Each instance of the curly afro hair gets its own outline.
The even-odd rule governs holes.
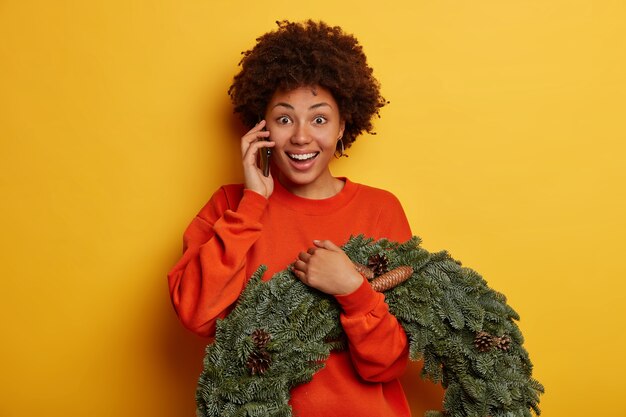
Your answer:
[[[242,68],[236,76],[228,91],[234,107],[234,112],[239,114],[244,124],[250,128],[259,121],[259,117],[265,114],[267,104],[277,89],[289,91],[302,86],[313,86],[318,85],[329,90],[338,104],[340,113],[345,122],[345,129],[343,139],[344,147],[348,148],[363,131],[373,134],[372,118],[388,102],[381,96],[379,82],[374,78],[372,68],[368,65],[362,47],[354,36],[346,33],[338,26],[332,27],[323,22],[307,21],[300,24],[287,21],[277,21],[278,29],[263,35],[257,39],[257,44],[250,50],[243,52],[243,57],[239,64]]]

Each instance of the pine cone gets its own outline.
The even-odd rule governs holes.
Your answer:
[[[262,329],[256,329],[251,335],[252,340],[254,344],[257,349],[264,349],[271,338],[271,336],[269,333]]]
[[[482,331],[476,335],[474,341],[474,345],[478,351],[483,352],[490,351],[496,342],[495,337],[486,332]]]
[[[353,262],[354,265],[356,270],[368,280],[370,280],[374,278],[374,272],[368,267],[364,265],[357,262]]]
[[[504,335],[496,339],[497,340],[495,346],[498,349],[503,351],[507,351],[510,349],[511,339],[508,335]]]
[[[251,353],[246,363],[246,368],[250,371],[251,375],[257,375],[255,374],[263,375],[269,368],[271,364],[271,357],[269,353],[263,349],[259,349],[261,350],[256,350]]]
[[[395,287],[405,281],[412,276],[414,271],[412,267],[408,266],[400,266],[376,278],[371,281],[371,285],[374,290],[379,292],[383,292]]]
[[[375,276],[379,276],[387,272],[388,268],[388,260],[387,256],[383,253],[379,254],[373,255],[368,259],[368,266],[373,272]]]

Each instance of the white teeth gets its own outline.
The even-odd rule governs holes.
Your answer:
[[[290,158],[302,161],[305,160],[315,157],[317,153],[308,153],[306,154],[288,154]]]

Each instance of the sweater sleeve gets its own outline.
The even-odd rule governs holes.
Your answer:
[[[343,311],[340,317],[341,322],[348,339],[348,346],[354,366],[361,377],[369,382],[386,382],[399,377],[403,374],[408,362],[408,341],[405,331],[390,311],[384,299],[384,295],[373,290],[368,281],[364,280],[361,286],[351,294],[335,296]],[[387,198],[378,200],[385,203],[380,205],[380,210],[376,224],[375,238],[386,238],[393,241],[404,242],[411,238],[412,234],[408,221],[399,200],[392,194],[385,192]]]
[[[340,321],[348,339],[348,346],[353,363],[358,373],[364,380],[372,382],[387,382],[397,378],[403,374],[408,361],[408,344],[406,334],[395,317],[390,313],[383,294],[374,291],[365,279],[361,286],[355,291],[347,295],[340,295],[336,297],[343,311],[340,316]]]
[[[183,254],[181,258],[168,274],[168,280],[170,296],[177,314],[184,326],[202,336],[214,336],[216,319],[224,317],[233,303],[237,300],[247,281],[246,270],[246,254],[259,237],[262,229],[260,220],[268,201],[260,194],[245,189],[237,207],[232,208],[226,190],[223,186],[214,195],[186,229],[183,239]]]

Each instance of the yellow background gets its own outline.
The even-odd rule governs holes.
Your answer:
[[[194,391],[205,342],[180,327],[169,302],[165,275],[180,254],[182,231],[219,184],[240,181],[237,144],[241,129],[232,114],[226,92],[242,52],[279,19],[301,20],[309,17],[340,25],[360,39],[391,104],[383,110],[376,136],[359,138],[348,157],[334,163],[333,173],[394,191],[402,201],[413,228],[429,250],[445,249],[482,274],[492,287],[504,293],[523,319],[520,323],[537,377],[548,389],[541,402],[544,416],[626,415],[623,393],[626,372],[624,254],[626,199],[626,4],[622,1],[543,0],[347,2],[321,0],[314,3],[283,1],[0,1],[0,158],[2,289],[2,342],[0,346],[0,416],[194,416]],[[419,391],[409,386],[409,396],[417,411],[421,400]]]

